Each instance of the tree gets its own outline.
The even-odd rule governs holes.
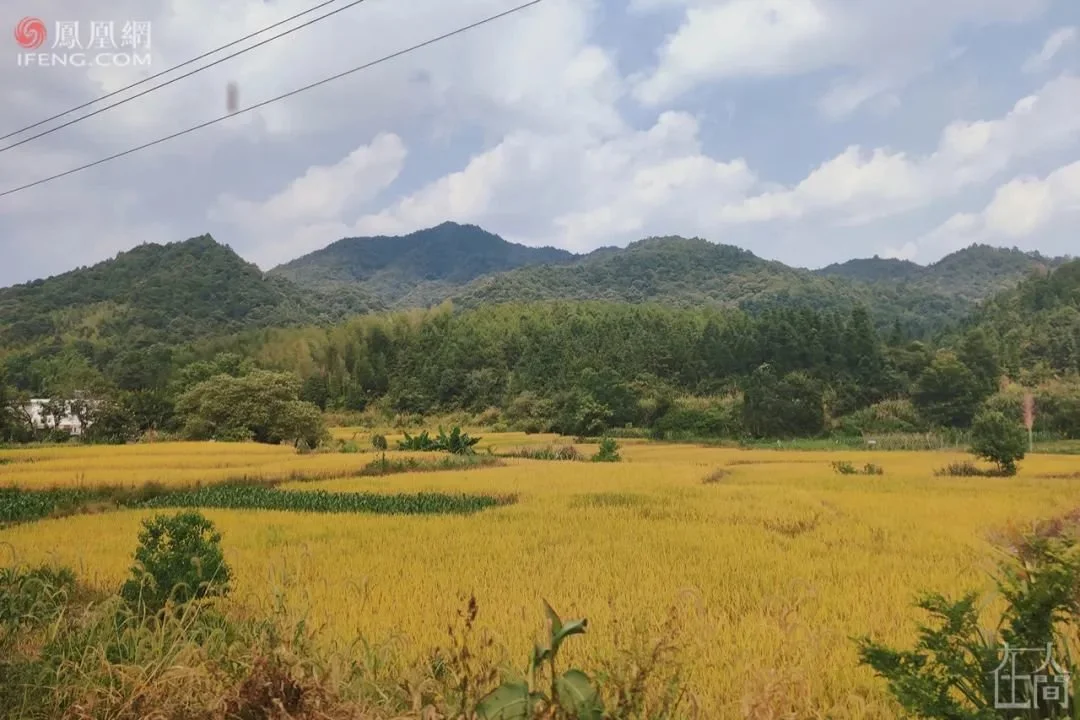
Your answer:
[[[7,385],[4,370],[0,366],[0,442],[24,442],[30,439],[33,433],[23,406],[24,400],[14,389]]]
[[[978,380],[967,366],[960,362],[956,354],[950,351],[940,351],[919,377],[914,388],[912,400],[919,412],[928,422],[944,427],[968,427],[979,405],[981,390]]]
[[[326,410],[329,397],[329,392],[326,377],[321,375],[312,375],[305,378],[300,391],[300,399],[313,404],[321,410]]]
[[[272,444],[305,442],[310,448],[318,445],[326,435],[325,424],[317,406],[298,399],[301,384],[297,377],[289,373],[279,373],[263,370],[255,370],[241,377],[219,375],[198,383],[177,400],[177,411],[183,420],[184,434],[192,439],[246,440]]]
[[[981,328],[975,328],[965,335],[958,352],[958,359],[971,371],[979,386],[980,401],[992,395],[998,390],[1001,374],[1001,369],[997,351],[994,348],[986,331]]]
[[[972,426],[972,443],[971,452],[978,457],[995,463],[1001,473],[1009,476],[1017,474],[1016,461],[1024,459],[1027,440],[1024,430],[1021,426],[998,411],[983,410],[975,419]]]
[[[767,363],[755,370],[748,382],[744,391],[743,416],[745,427],[755,437],[787,437],[812,436],[820,434],[825,427],[824,395],[819,383],[805,373],[792,372],[779,379]]]

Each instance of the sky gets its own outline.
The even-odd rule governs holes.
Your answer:
[[[208,233],[265,270],[349,236],[403,234],[449,221],[476,224],[513,242],[581,252],[658,235],[698,236],[806,268],[873,254],[928,263],[974,243],[1077,256],[1080,212],[1080,2],[1065,0],[544,0],[513,15],[327,84],[93,168],[0,198],[0,285],[19,283],[93,264],[145,242],[166,243]],[[0,193],[223,116],[229,82],[236,82],[241,109],[510,9],[524,0],[368,0],[226,62],[55,132],[4,151],[33,131],[0,141]],[[10,0],[0,21],[10,26],[0,39],[0,136],[72,108],[314,6],[315,0],[112,0],[92,4],[79,0]],[[149,66],[61,65],[55,56],[78,51],[54,44],[76,20],[83,46],[112,27],[113,64],[149,56]],[[28,64],[14,35],[23,18],[40,18],[47,36],[39,49],[53,64]],[[181,73],[183,69],[111,99],[122,99]]]

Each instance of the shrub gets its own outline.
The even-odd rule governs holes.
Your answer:
[[[972,476],[983,476],[986,472],[969,461],[961,463],[952,463],[935,471],[935,476],[971,477]]]
[[[163,610],[170,601],[179,606],[205,598],[228,595],[232,573],[224,559],[220,544],[221,536],[216,531],[212,522],[196,511],[185,511],[172,516],[161,515],[143,521],[131,576],[121,588],[121,596],[134,607],[153,613]]]
[[[933,623],[921,627],[914,651],[895,650],[865,637],[858,641],[860,660],[888,682],[890,692],[911,717],[946,720],[974,720],[1006,717],[998,711],[1000,699],[1029,703],[1033,690],[1026,682],[1017,683],[1013,688],[1020,694],[996,696],[994,677],[1010,659],[1007,648],[1022,650],[1012,656],[1017,673],[1031,674],[1046,663],[1046,652],[1023,651],[1029,648],[1050,648],[1051,656],[1068,674],[1068,644],[1076,632],[1080,611],[1080,560],[1074,536],[1064,533],[1052,535],[1032,533],[1008,549],[1012,557],[1000,565],[996,582],[999,593],[1008,603],[993,633],[986,633],[980,622],[980,605],[974,592],[952,602],[939,594],[924,595],[916,604],[931,616]],[[1053,702],[1034,713],[1021,713],[1014,717],[1066,717]],[[1072,687],[1066,687],[1060,704],[1066,708],[1074,702]],[[1043,672],[1049,672],[1052,682],[1054,667],[1044,667]]]
[[[835,461],[831,463],[833,468],[837,473],[847,475],[853,475],[857,474],[866,475],[883,475],[884,471],[882,467],[872,463],[865,464],[861,469],[857,469],[852,463],[845,461]]]
[[[983,411],[975,418],[972,428],[972,443],[971,452],[978,457],[995,463],[1002,474],[1010,476],[1016,474],[1016,461],[1024,458],[1028,439],[1023,428],[1000,412],[994,411]]]
[[[619,446],[613,438],[606,437],[601,440],[598,451],[591,459],[594,462],[617,462],[621,461],[621,457],[618,451]]]
[[[651,434],[656,439],[713,438],[734,438],[743,434],[741,396],[728,396],[714,399],[684,398],[676,400],[666,412],[659,416],[652,426]]]
[[[911,401],[907,399],[895,399],[883,401],[856,411],[839,419],[836,430],[845,435],[856,436],[867,434],[878,435],[896,433],[911,433],[921,431],[924,425]]]

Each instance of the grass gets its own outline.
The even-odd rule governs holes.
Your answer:
[[[354,657],[372,682],[419,682],[468,597],[475,596],[481,609],[476,627],[516,662],[528,655],[542,619],[540,599],[547,599],[565,617],[589,617],[589,633],[566,648],[566,663],[589,669],[623,662],[626,639],[660,629],[675,607],[684,630],[677,657],[685,685],[706,718],[799,716],[883,720],[898,714],[882,682],[859,665],[852,637],[869,633],[892,646],[911,646],[920,617],[911,600],[926,589],[951,594],[984,587],[993,555],[987,536],[998,527],[1028,523],[1080,504],[1075,457],[1031,454],[1013,479],[935,477],[933,470],[971,458],[963,452],[799,451],[757,450],[621,441],[622,463],[558,463],[508,458],[503,466],[356,478],[356,470],[373,455],[351,456],[354,477],[281,483],[278,492],[517,496],[516,503],[473,514],[408,515],[300,513],[276,510],[206,509],[222,534],[226,559],[235,570],[236,591],[223,609],[233,619],[277,617],[286,629],[304,622],[321,657]],[[0,543],[15,561],[73,566],[92,592],[109,592],[127,576],[140,521],[156,510],[134,509],[48,520],[0,529]],[[835,473],[831,462],[884,465],[888,472],[872,479]],[[179,462],[196,463],[198,452],[219,452],[209,445],[156,451]],[[100,448],[90,464],[129,461],[121,449]],[[498,447],[527,445],[516,435],[483,437]],[[558,441],[544,437],[534,444],[540,448]],[[719,468],[718,482],[702,481]]]

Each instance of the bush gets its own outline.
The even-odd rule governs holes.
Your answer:
[[[151,613],[158,613],[171,602],[181,607],[193,601],[228,595],[232,573],[224,558],[220,544],[221,536],[216,531],[212,522],[196,511],[185,511],[172,516],[161,515],[143,521],[131,576],[121,588],[121,597],[135,608]]]
[[[1035,429],[1037,433],[1047,433],[1069,439],[1080,438],[1080,383],[1075,380],[1050,380],[1040,384],[1032,390],[1035,402]],[[1025,388],[1017,384],[1010,384],[988,399],[984,405],[984,409],[1002,412],[1005,416],[1019,424],[1023,422],[1023,402]]]
[[[833,468],[838,474],[851,475],[859,474],[864,475],[883,475],[884,471],[882,467],[872,463],[867,463],[861,469],[857,469],[852,463],[845,461],[835,461],[831,463]]]
[[[656,439],[730,438],[739,437],[744,433],[741,418],[741,399],[737,395],[716,399],[682,398],[678,400],[653,423],[651,435]]]
[[[617,462],[621,461],[621,457],[618,451],[619,446],[613,438],[606,437],[601,440],[598,451],[591,459],[594,462]]]
[[[856,411],[839,419],[836,428],[842,434],[852,436],[919,432],[925,428],[912,402],[906,399],[886,400]]]
[[[921,627],[914,651],[895,650],[866,637],[858,641],[860,660],[888,682],[889,690],[911,717],[946,720],[975,720],[1005,717],[998,709],[1001,698],[1013,702],[1031,701],[1033,689],[1025,682],[1015,684],[1016,697],[1009,692],[997,697],[993,679],[1010,659],[1006,648],[1020,650],[1012,657],[1017,673],[1030,674],[1041,668],[1053,682],[1054,666],[1045,667],[1046,653],[1021,650],[1031,648],[1050,648],[1052,659],[1070,673],[1068,650],[1080,619],[1080,558],[1073,533],[1042,534],[1034,533],[1008,543],[1011,559],[1001,564],[996,582],[1000,596],[1008,602],[994,632],[986,633],[980,620],[981,605],[973,592],[953,602],[938,594],[925,595],[917,603],[934,621]],[[1072,717],[1069,713],[1058,714],[1060,709],[1075,703],[1074,689],[1066,686],[1060,707],[1050,701],[1034,712],[1020,713],[1008,717]]]
[[[938,476],[965,477],[974,477],[978,476],[983,477],[994,474],[989,471],[982,469],[970,462],[964,462],[962,463],[951,463],[943,468],[936,470],[934,474]]]
[[[972,426],[972,443],[971,452],[978,457],[995,463],[1002,474],[1013,476],[1016,472],[1016,461],[1024,458],[1028,440],[1023,428],[1000,412],[994,411],[982,411],[975,419]]]

